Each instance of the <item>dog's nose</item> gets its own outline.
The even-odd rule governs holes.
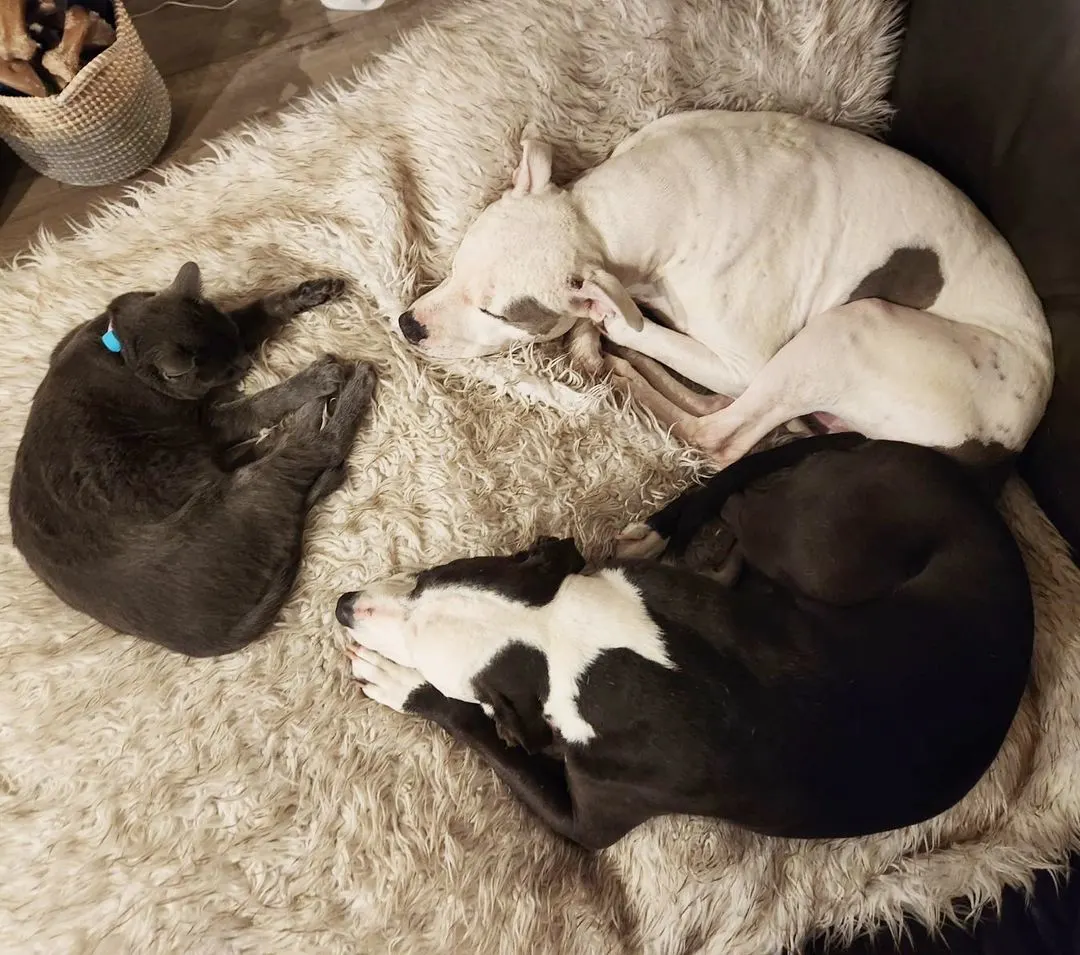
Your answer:
[[[349,592],[342,595],[337,602],[335,615],[337,620],[345,627],[351,628],[353,623],[354,618],[353,607],[357,592]]]
[[[415,317],[412,311],[410,310],[401,314],[398,320],[399,326],[406,340],[413,344],[417,344],[428,336],[428,331]]]

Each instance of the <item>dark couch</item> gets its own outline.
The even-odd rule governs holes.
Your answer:
[[[905,37],[892,97],[897,113],[888,141],[940,170],[973,198],[1013,246],[1043,301],[1053,334],[1057,376],[1047,415],[1020,462],[1020,471],[1046,513],[1071,546],[1075,557],[1080,551],[1080,2],[1076,0],[910,0]]]
[[[1075,561],[1080,553],[1080,0],[910,0],[903,47],[891,99],[898,110],[888,140],[941,171],[971,196],[1012,244],[1041,296],[1053,333],[1057,376],[1047,415],[1020,461],[1020,471],[1048,516],[1071,546]],[[1080,955],[1080,859],[1076,857],[1068,884],[1060,889],[1045,872],[1038,877],[1032,898],[1010,890],[1000,913],[989,913],[967,928],[950,927],[937,937],[912,924],[910,937],[895,943],[887,934],[861,939],[851,946],[816,944],[804,950],[810,955]]]

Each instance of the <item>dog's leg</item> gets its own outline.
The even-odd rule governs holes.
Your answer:
[[[612,354],[628,363],[644,380],[651,387],[665,399],[692,416],[702,417],[723,409],[732,403],[732,399],[722,395],[707,395],[696,392],[679,381],[660,363],[642,354],[610,342],[608,348]]]
[[[347,287],[343,280],[335,278],[322,278],[304,282],[287,291],[274,293],[231,312],[230,316],[239,329],[246,350],[252,352],[276,333],[292,317],[339,297]]]
[[[210,415],[210,425],[221,444],[232,444],[256,437],[263,430],[278,424],[286,415],[298,410],[309,402],[321,398],[327,398],[339,392],[349,375],[352,367],[334,356],[327,355],[285,381],[256,394],[213,406]]]
[[[732,405],[681,430],[682,437],[713,454],[719,466],[727,466],[748,452],[768,432],[792,419],[817,412],[832,414],[856,431],[874,438],[898,440],[946,450],[976,445],[1008,451],[1024,444],[1048,386],[1039,378],[1039,370],[1021,350],[988,331],[947,320],[933,314],[869,299],[850,303],[814,317],[768,363]]]
[[[520,747],[508,745],[499,735],[493,720],[486,715],[480,705],[446,697],[424,679],[418,671],[400,666],[372,651],[361,649],[350,653],[353,674],[361,683],[365,695],[400,712],[421,716],[437,724],[484,759],[519,800],[559,835],[588,849],[602,849],[612,844],[649,816],[634,813],[616,803],[606,806],[602,815],[586,812],[576,803],[572,776],[563,760],[541,754],[530,754]]]
[[[629,525],[616,541],[616,556],[623,558],[643,556],[654,557],[661,555],[679,557],[684,553],[701,527],[711,521],[718,519],[728,498],[754,482],[770,474],[796,465],[809,456],[825,451],[850,449],[864,442],[866,438],[854,432],[843,432],[799,439],[777,447],[746,456],[713,476],[703,485],[682,494],[644,522]]]
[[[601,332],[594,322],[586,318],[578,321],[567,335],[567,346],[571,367],[587,375],[598,376],[603,372],[605,363],[601,348]]]
[[[612,375],[612,383],[628,392],[637,404],[651,412],[661,426],[665,428],[677,428],[681,434],[692,429],[698,419],[670,400],[654,388],[633,366],[628,360],[609,354],[605,363]]]
[[[613,343],[651,358],[686,378],[720,395],[733,398],[741,393],[753,377],[766,363],[768,356],[719,355],[689,336],[646,319],[640,331],[634,331],[625,321],[617,319],[604,325],[604,335]]]

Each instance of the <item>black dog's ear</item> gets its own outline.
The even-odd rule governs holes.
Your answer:
[[[531,548],[521,554],[524,564],[562,577],[579,572],[584,568],[586,562],[577,547],[573,538],[558,538],[547,536],[538,539]]]
[[[585,563],[572,538],[559,539],[551,537],[544,537],[537,540],[530,548],[513,555],[512,559],[522,572],[514,573],[512,584],[503,590],[515,598],[535,606],[546,604],[554,598],[568,575],[575,574],[584,569]]]
[[[472,686],[477,699],[490,707],[498,735],[510,746],[520,746],[530,753],[538,753],[553,742],[552,732],[543,714],[543,701],[547,699],[550,687],[546,655],[537,649],[511,640],[473,679]]]
[[[515,700],[511,696],[480,681],[478,697],[492,708],[492,716],[498,736],[509,746],[519,746],[530,754],[539,753],[553,742],[551,729],[543,717],[538,700],[534,697],[530,700],[525,699]]]

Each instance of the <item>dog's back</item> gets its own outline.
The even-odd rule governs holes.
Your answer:
[[[1017,545],[991,504],[979,495],[962,469],[938,453],[910,445],[871,441],[853,450],[825,452],[753,483],[724,506],[747,563],[736,586],[730,589],[701,574],[655,562],[627,562],[621,567],[663,629],[675,670],[664,670],[628,656],[597,661],[586,687],[634,686],[633,720],[662,730],[643,737],[621,734],[627,745],[617,758],[640,766],[664,766],[686,812],[707,812],[767,833],[804,837],[855,835],[914,823],[947,809],[975,784],[993,760],[1014,717],[1028,677],[1034,626],[1029,584]],[[582,695],[582,716],[597,723],[600,737],[627,715],[623,706],[587,689]]]

